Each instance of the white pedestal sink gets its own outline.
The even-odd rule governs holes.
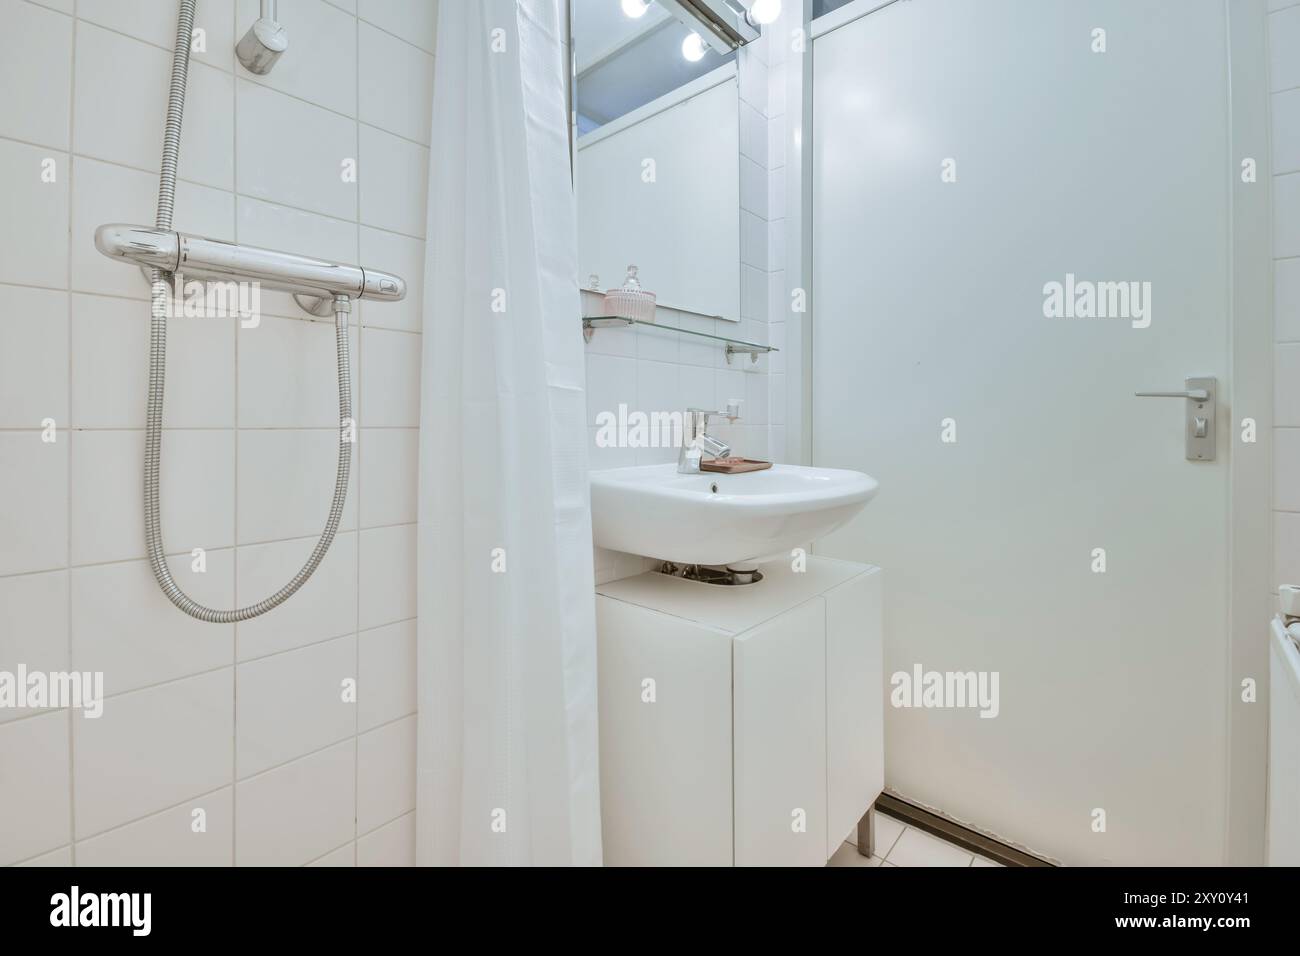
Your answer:
[[[727,565],[783,553],[833,531],[858,513],[876,492],[879,484],[870,476],[854,471],[778,464],[767,470],[738,474],[678,474],[675,463],[591,471],[590,475],[594,541],[598,547],[684,564]]]

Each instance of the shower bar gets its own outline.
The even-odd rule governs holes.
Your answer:
[[[264,288],[321,298],[338,295],[394,302],[405,298],[406,286],[402,278],[387,272],[197,236],[151,227],[117,223],[99,226],[95,233],[95,245],[100,252],[110,258],[131,261],[147,269],[156,268],[168,272],[180,272],[189,278],[225,281],[254,281]]]

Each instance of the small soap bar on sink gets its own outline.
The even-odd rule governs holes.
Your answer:
[[[720,473],[743,473],[769,469],[773,466],[771,462],[734,457],[703,460],[700,465],[700,470]]]

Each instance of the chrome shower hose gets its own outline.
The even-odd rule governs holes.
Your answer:
[[[353,432],[348,333],[349,299],[345,296],[334,297],[340,428],[337,472],[331,505],[323,532],[303,567],[279,590],[255,604],[226,611],[203,606],[186,595],[174,579],[166,561],[161,528],[159,481],[165,386],[167,318],[166,290],[168,274],[154,268],[151,272],[151,324],[144,474],[144,505],[147,552],[152,571],[163,592],[174,605],[192,617],[211,623],[232,623],[256,617],[280,605],[301,588],[319,566],[334,539],[343,512],[349,480]],[[171,230],[191,39],[197,0],[181,0],[177,27],[164,136],[156,227]]]

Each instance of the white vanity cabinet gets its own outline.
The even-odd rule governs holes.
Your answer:
[[[883,788],[883,710],[881,569],[809,555],[805,570],[796,572],[786,560],[761,565],[765,580],[744,587],[711,585],[650,572],[597,587],[602,828],[606,865],[824,865]]]

